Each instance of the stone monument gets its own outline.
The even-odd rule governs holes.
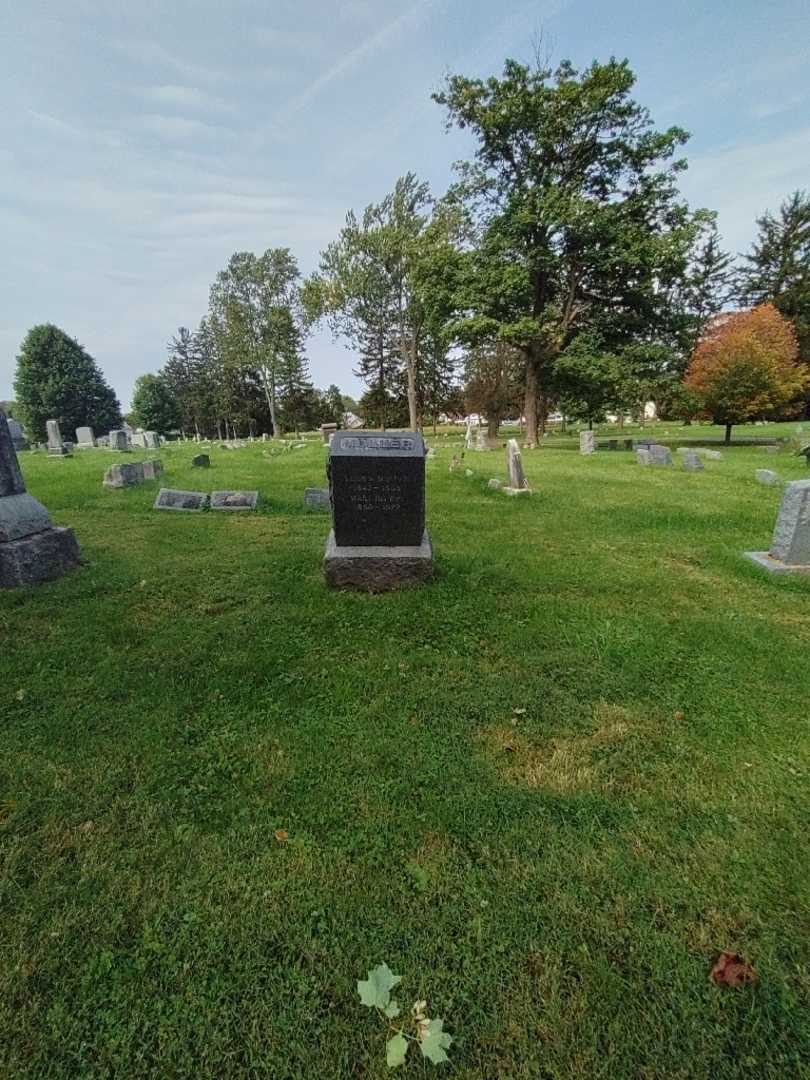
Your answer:
[[[521,452],[516,439],[508,439],[506,446],[508,485],[501,489],[508,495],[516,495],[530,492],[527,480],[523,472]]]
[[[497,448],[497,438],[491,437],[486,430],[482,428],[476,434],[476,445],[475,449],[478,451],[489,451]]]
[[[0,588],[12,588],[35,584],[60,576],[79,564],[80,556],[74,532],[69,528],[54,527],[46,509],[27,492],[18,462],[5,414],[0,409]]]
[[[643,447],[640,447],[635,450],[637,463],[641,465],[648,466],[652,464],[652,458],[650,452],[650,450]]]
[[[671,466],[674,464],[671,452],[668,447],[655,444],[649,447],[650,463],[654,465],[665,466]]]
[[[7,421],[13,446],[16,451],[28,450],[30,446],[21,426],[15,419],[8,417]]]
[[[595,433],[591,430],[590,430],[580,432],[580,454],[585,455],[589,455],[596,452],[595,439]]]
[[[130,447],[129,438],[126,431],[122,429],[117,429],[109,432],[109,449],[114,451],[125,452],[129,451]]]
[[[425,525],[425,446],[421,434],[409,432],[395,434],[361,433],[341,430],[333,436],[328,467],[333,524],[327,540],[323,567],[327,583],[334,587],[351,587],[377,592],[419,583],[432,576],[433,566],[432,546]]]
[[[781,483],[781,478],[775,471],[766,469],[757,469],[755,472],[755,478],[758,483],[771,486]]]
[[[46,423],[47,435],[47,447],[49,456],[70,456],[66,448],[62,439],[59,424],[57,420],[48,420]]]
[[[158,433],[153,431],[143,431],[144,447],[147,449],[159,449],[160,445],[160,437]]]
[[[323,445],[330,445],[330,436],[337,432],[339,426],[335,423],[325,423],[320,426]]]
[[[688,451],[682,455],[683,464],[683,468],[688,471],[699,471],[704,469],[703,463],[700,457],[693,451]]]
[[[95,448],[96,444],[93,429],[87,425],[76,429],[76,444],[79,449],[91,448]]]
[[[787,483],[784,493],[769,552],[746,552],[747,557],[774,573],[810,573],[810,480],[800,480]]]
[[[464,445],[466,450],[471,450],[473,447],[473,434],[472,421],[468,418],[466,425],[465,441]]]

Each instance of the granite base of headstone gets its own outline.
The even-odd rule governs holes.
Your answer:
[[[234,511],[256,510],[259,491],[215,491],[211,494],[210,505],[212,510]]]
[[[306,488],[304,494],[304,506],[326,510],[330,510],[330,501],[328,489],[314,488]]]
[[[421,435],[412,431],[394,435],[337,431],[333,437],[328,466],[333,526],[327,539],[323,565],[326,582],[332,587],[381,592],[422,583],[433,575],[433,550],[425,524],[425,445]]]
[[[78,545],[72,529],[53,526],[47,509],[27,492],[5,415],[0,409],[0,588],[14,588],[36,584],[59,577],[79,565],[80,557]]]
[[[580,442],[579,451],[581,455],[590,455],[596,453],[595,433],[591,430],[580,432]]]
[[[161,488],[154,504],[154,509],[184,512],[198,512],[203,510],[209,501],[207,493]]]
[[[746,556],[769,571],[778,574],[793,573],[810,574],[810,480],[800,480],[787,483],[784,493],[769,552],[745,552]]]

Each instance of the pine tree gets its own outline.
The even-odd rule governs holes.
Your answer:
[[[78,342],[52,323],[34,326],[27,334],[18,357],[15,388],[19,411],[32,438],[42,440],[46,438],[46,422],[50,419],[58,420],[65,438],[72,438],[76,427],[87,425],[101,433],[117,427],[122,423],[120,404],[95,361]]]

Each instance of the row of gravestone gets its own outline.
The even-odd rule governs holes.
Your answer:
[[[47,450],[50,457],[69,457],[74,446],[80,449],[90,449],[102,445],[117,452],[128,452],[134,446],[146,449],[158,449],[161,444],[161,436],[155,431],[136,432],[131,435],[124,429],[116,429],[97,440],[91,427],[80,427],[76,429],[76,444],[66,443],[62,437],[58,420],[50,420],[46,422],[47,436]]]

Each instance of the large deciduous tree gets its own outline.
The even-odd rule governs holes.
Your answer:
[[[122,423],[120,404],[95,361],[77,341],[53,324],[43,324],[34,327],[29,331],[21,346],[14,385],[20,414],[31,437],[43,441],[46,436],[46,422],[50,419],[58,419],[66,438],[71,438],[76,427],[88,425],[99,431],[109,431]]]
[[[180,403],[169,381],[163,375],[145,374],[136,379],[132,402],[132,415],[137,425],[146,430],[152,430],[163,433],[181,428],[183,415]]]
[[[594,329],[609,349],[640,334],[649,338],[665,319],[665,291],[660,285],[685,272],[688,251],[700,224],[678,197],[675,179],[685,164],[673,156],[688,137],[680,127],[656,132],[647,111],[630,97],[635,78],[626,62],[594,63],[580,74],[566,61],[554,71],[541,65],[530,67],[508,60],[501,78],[481,80],[453,74],[434,99],[448,109],[448,124],[470,130],[478,142],[473,162],[462,163],[455,193],[476,215],[479,231],[478,284],[460,304],[482,337],[496,337],[517,346],[524,360],[526,444],[536,445],[539,405],[550,387],[557,358],[582,330]]]
[[[730,442],[733,425],[771,416],[790,414],[790,407],[808,389],[810,378],[804,366],[798,363],[798,342],[793,326],[773,305],[763,304],[751,310],[717,317],[699,344],[690,362],[685,381],[687,387],[696,394],[703,412],[716,423],[725,425],[725,442]]]

